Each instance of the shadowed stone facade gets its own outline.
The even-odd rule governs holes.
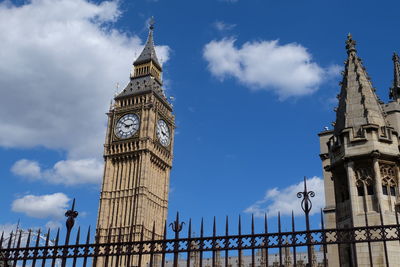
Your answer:
[[[170,170],[172,166],[174,130],[175,126],[172,106],[168,101],[164,93],[161,76],[162,70],[156,55],[153,39],[153,24],[151,24],[148,39],[142,53],[135,62],[130,81],[126,88],[115,97],[114,102],[108,113],[108,125],[104,150],[105,167],[98,214],[97,231],[97,237],[100,242],[134,241],[151,239],[154,231],[154,238],[161,239],[164,231],[164,223],[167,217]],[[136,258],[132,257],[131,267],[137,265]],[[110,267],[116,265],[113,258],[109,262]],[[119,262],[119,266],[125,266],[125,262]],[[98,262],[98,266],[104,266],[103,262]],[[143,256],[143,262],[148,260]],[[143,237],[140,236],[143,230]]]
[[[395,215],[396,205],[399,200],[399,142],[400,116],[399,64],[397,55],[394,55],[394,83],[390,91],[391,103],[385,104],[379,100],[371,83],[368,75],[356,50],[356,43],[349,34],[346,44],[348,57],[345,63],[341,84],[341,90],[338,96],[339,103],[336,112],[336,119],[333,130],[328,130],[320,133],[320,156],[322,161],[325,189],[326,206],[324,212],[326,219],[326,228],[346,228],[369,225],[392,224],[396,223]],[[354,246],[342,245],[338,248],[334,246],[328,246],[328,260],[329,266],[370,266],[370,261],[375,266],[386,266],[385,253],[383,243],[371,243],[370,249],[366,243],[361,243]],[[400,247],[398,242],[388,242],[387,254],[389,266],[397,266],[400,261]],[[369,251],[373,253],[369,258]]]

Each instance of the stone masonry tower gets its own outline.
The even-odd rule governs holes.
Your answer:
[[[154,23],[151,21],[147,41],[142,52],[133,64],[134,65],[129,84],[115,97],[115,101],[108,114],[108,125],[104,150],[105,167],[99,206],[97,226],[97,236],[100,242],[109,240],[112,242],[116,241],[120,233],[123,241],[138,240],[143,230],[144,240],[152,238],[154,222],[155,238],[162,238],[165,221],[167,217],[170,172],[172,164],[174,131],[175,126],[172,111],[172,105],[168,102],[162,87],[162,68],[157,58],[153,40]]]
[[[395,214],[395,209],[399,196],[399,135],[400,119],[399,96],[400,90],[398,57],[394,57],[395,65],[395,80],[391,92],[391,96],[394,101],[385,105],[377,96],[361,60],[357,55],[356,43],[349,34],[346,44],[348,57],[345,63],[338,106],[333,130],[328,130],[320,133],[321,158],[324,170],[324,176],[326,204],[324,211],[328,228],[346,228],[369,225],[377,225],[381,223],[380,214],[381,210],[384,225],[396,223]],[[337,249],[332,246],[328,251],[328,260],[329,266],[370,266],[370,260],[374,261],[372,266],[386,266],[383,243],[371,243],[372,258],[369,258],[369,249],[367,243],[361,243],[353,246],[347,245],[342,245]],[[400,259],[400,247],[398,242],[388,242],[387,254],[390,266],[398,266]]]

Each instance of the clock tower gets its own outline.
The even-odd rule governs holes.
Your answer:
[[[153,40],[154,22],[150,23],[148,39],[142,52],[133,64],[133,68],[129,84],[114,98],[114,102],[108,113],[108,124],[104,149],[105,166],[99,206],[97,226],[97,237],[100,242],[117,241],[120,234],[121,241],[138,240],[142,231],[145,239],[151,239],[154,225],[155,238],[162,238],[164,223],[167,217],[170,170],[172,166],[174,130],[175,126],[172,106],[167,100],[162,84],[162,67],[157,58]]]

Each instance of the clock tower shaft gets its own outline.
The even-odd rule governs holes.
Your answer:
[[[163,236],[164,223],[167,217],[170,171],[172,166],[174,133],[175,124],[172,106],[168,101],[164,93],[161,75],[162,69],[155,52],[153,37],[153,27],[151,23],[148,39],[141,54],[134,63],[134,67],[129,84],[115,97],[115,101],[108,113],[108,124],[104,149],[105,166],[99,206],[97,226],[97,237],[100,242],[117,242],[119,237],[122,241],[139,240],[142,230],[144,239],[151,239],[154,228],[155,239]]]

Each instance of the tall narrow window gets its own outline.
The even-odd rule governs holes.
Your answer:
[[[382,185],[382,190],[384,195],[388,195],[388,190],[386,185]]]
[[[364,188],[362,184],[361,186],[357,187],[358,195],[359,196],[364,196],[365,192],[364,194]]]
[[[396,196],[396,191],[394,186],[391,186],[390,188],[390,192],[391,196]]]
[[[368,185],[370,186],[367,186],[367,194],[369,195],[373,195],[374,193],[374,189],[372,185]]]

